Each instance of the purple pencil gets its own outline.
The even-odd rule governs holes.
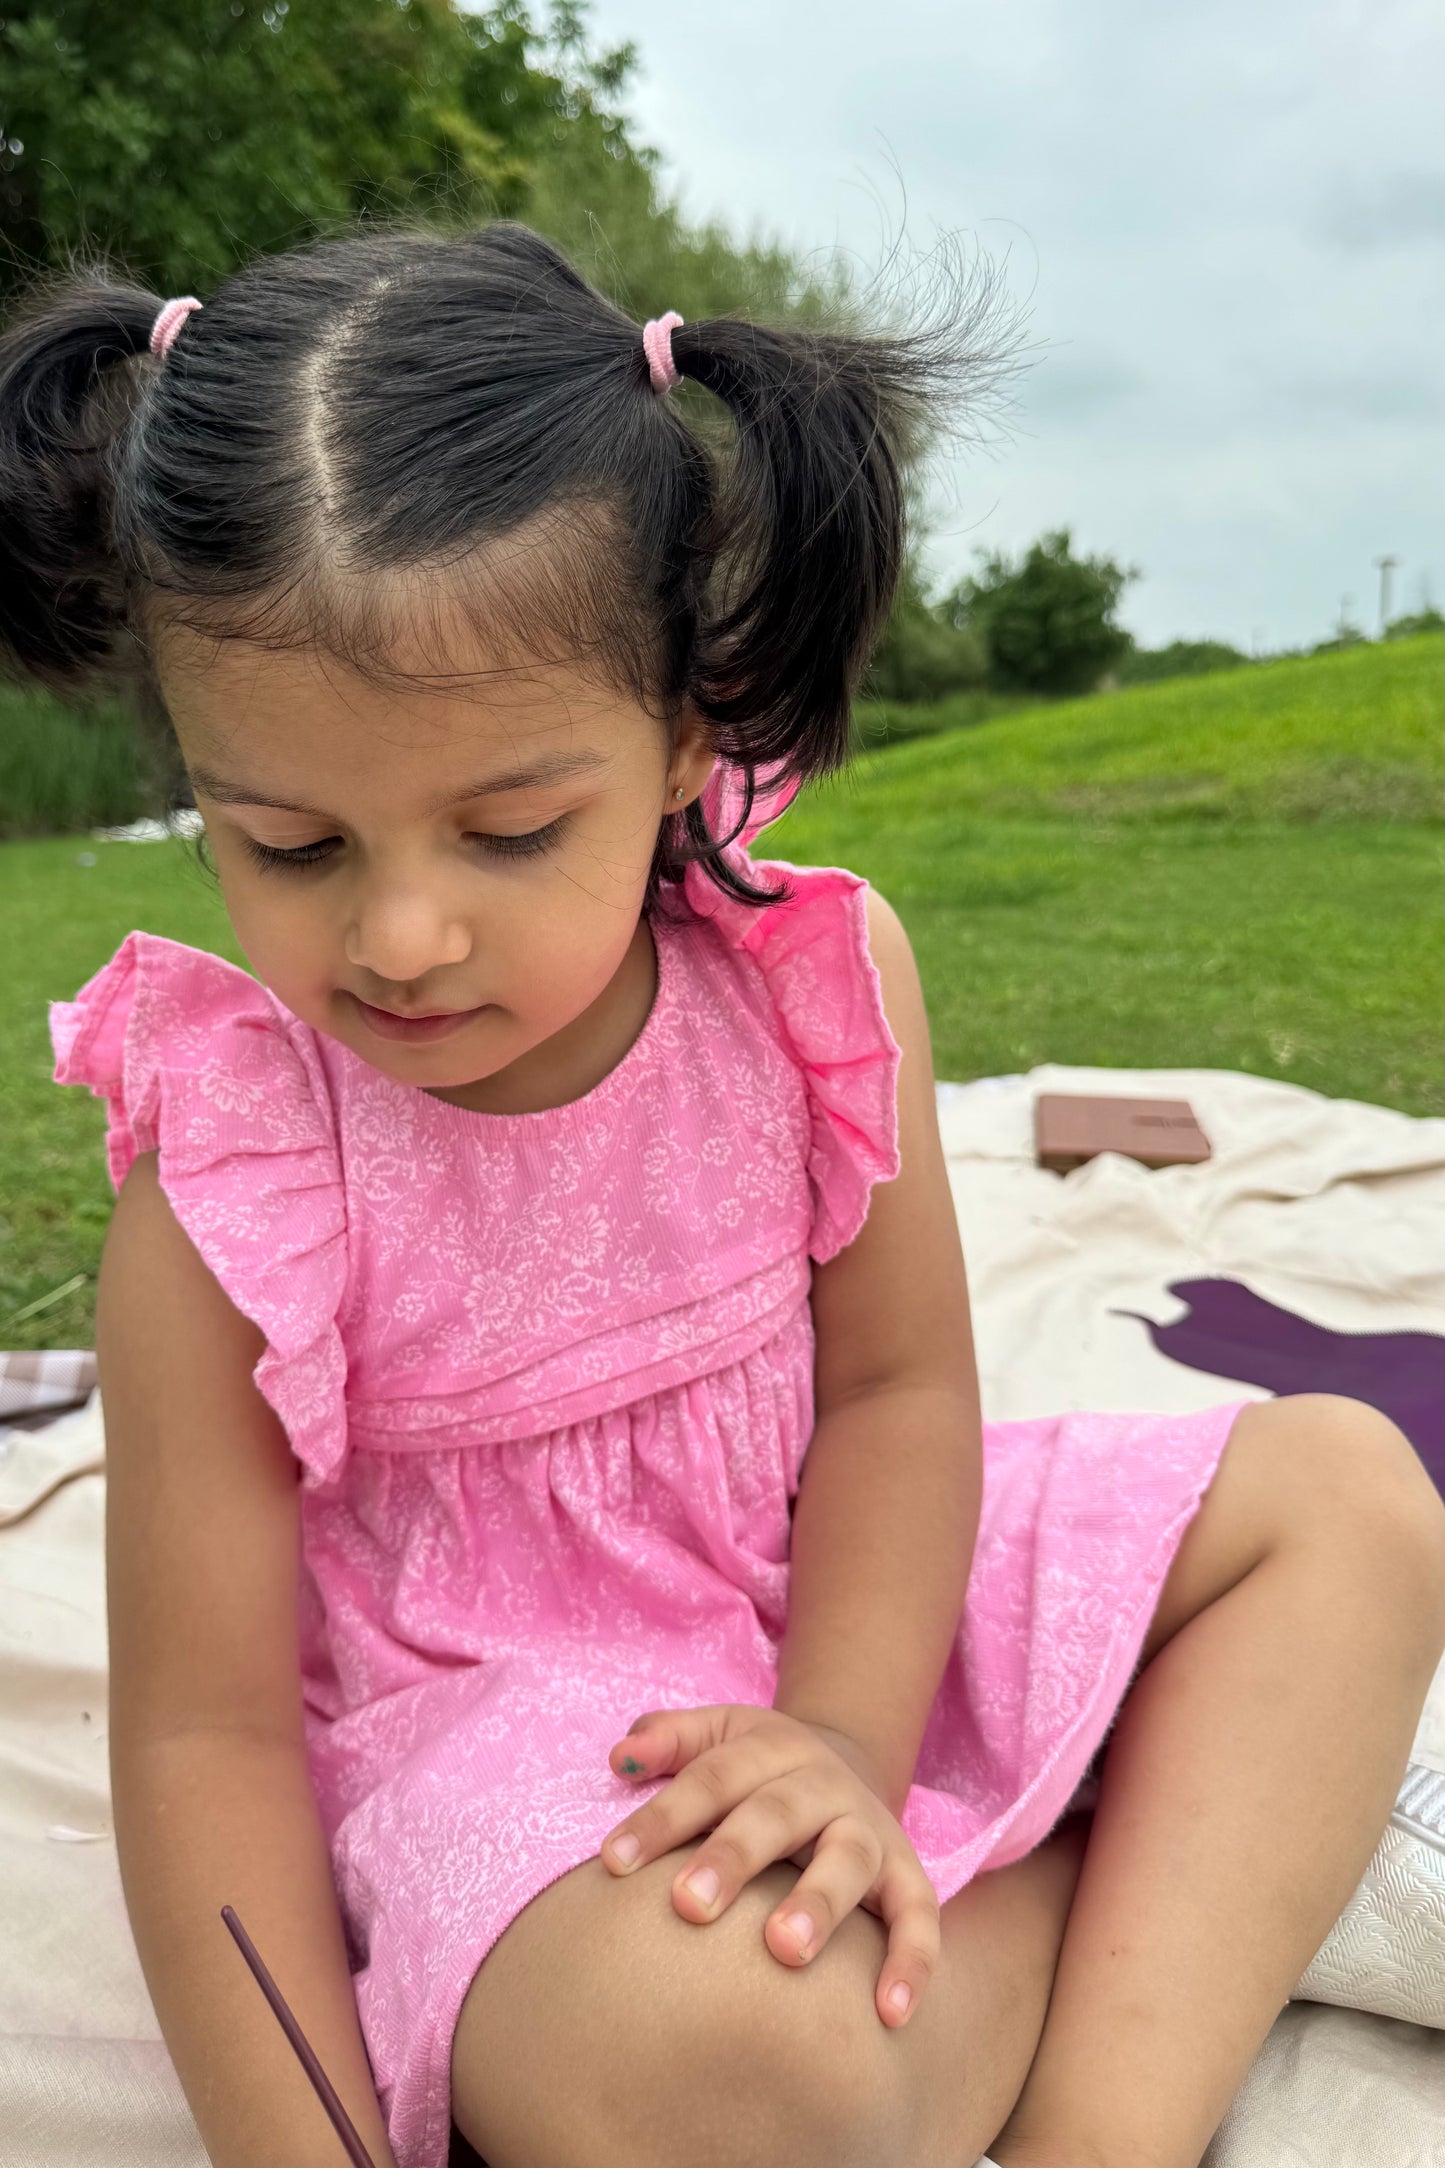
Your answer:
[[[221,1908],[221,1915],[300,2061],[334,2127],[353,2168],[377,2168],[313,2050],[233,1908],[228,1905]]]

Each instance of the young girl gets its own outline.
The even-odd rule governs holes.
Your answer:
[[[114,1814],[127,1906],[164,2037],[213,2160],[291,2168],[344,2156],[218,1916],[237,1907],[378,2161],[443,2168],[456,2130],[490,2164],[719,2164],[1194,2164],[1384,1827],[1440,1642],[1440,1508],[1407,1443],[1381,1415],[1325,1396],[1166,1417],[1079,1414],[983,1427],[919,981],[898,919],[852,873],[751,860],[746,845],[798,786],[846,757],[850,694],[887,611],[901,555],[900,444],[928,379],[927,343],[623,316],[526,229],[500,224],[460,241],[372,235],[257,262],[201,305],[81,275],[39,296],[0,348],[0,606],[12,665],[57,686],[138,666],[172,718],[234,928],[256,974],[140,931],[52,1018],[59,1080],[105,1095],[116,1203],[96,1328],[107,1426]],[[668,394],[682,377],[722,402],[734,436],[725,458]]]

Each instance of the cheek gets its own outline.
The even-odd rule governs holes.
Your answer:
[[[516,1013],[555,1030],[570,1021],[599,996],[621,966],[635,933],[641,902],[600,900],[582,888],[567,882],[545,897],[517,898],[517,906],[496,917],[480,936],[497,994]]]
[[[335,975],[328,966],[333,946],[323,914],[283,886],[284,875],[268,885],[262,875],[231,869],[218,852],[217,864],[224,900],[237,940],[255,971],[295,1013],[303,1014],[307,990]]]

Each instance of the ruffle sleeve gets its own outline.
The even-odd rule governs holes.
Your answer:
[[[695,865],[687,868],[683,885],[688,905],[756,963],[767,988],[777,1025],[806,1082],[811,1128],[808,1168],[813,1204],[809,1255],[824,1263],[853,1242],[866,1220],[873,1184],[894,1179],[899,1173],[897,1079],[901,1053],[886,1020],[878,972],[870,951],[866,911],[868,883],[845,869],[798,866],[784,861],[753,859],[735,845],[741,871],[766,888],[787,884],[790,900],[759,908],[727,898]]]
[[[138,1153],[157,1150],[159,1182],[179,1222],[230,1299],[267,1337],[254,1380],[282,1422],[309,1489],[330,1481],[344,1457],[346,1356],[336,1319],[346,1283],[347,1243],[345,1196],[326,1080],[309,1034],[253,978],[221,958],[157,936],[135,931],[73,1000],[49,1005],[56,1083],[87,1086],[108,1104],[107,1164],[117,1190]]]

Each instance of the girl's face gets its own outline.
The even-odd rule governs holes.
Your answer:
[[[689,714],[670,753],[661,723],[631,700],[559,665],[475,675],[476,694],[380,690],[311,650],[269,652],[236,640],[213,645],[173,630],[157,640],[157,664],[237,938],[259,977],[293,1013],[393,1077],[474,1106],[510,1111],[582,1095],[620,1058],[644,1020],[656,981],[642,904],[660,821],[699,792],[713,765],[700,720]],[[451,1018],[412,1032],[394,1019]]]

